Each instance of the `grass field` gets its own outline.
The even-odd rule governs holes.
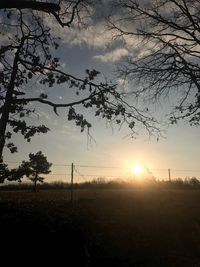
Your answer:
[[[200,190],[130,190],[109,190],[103,189],[87,190],[75,190],[73,206],[70,202],[70,192],[67,190],[42,190],[36,193],[29,191],[0,191],[0,211],[1,221],[4,225],[8,224],[11,229],[15,224],[20,225],[21,221],[31,222],[29,230],[31,232],[36,222],[55,233],[64,225],[71,229],[75,229],[83,234],[86,239],[87,247],[90,257],[90,266],[120,266],[149,267],[157,266],[168,267],[194,267],[200,266]],[[76,251],[76,245],[72,248]],[[64,238],[68,239],[67,234]]]

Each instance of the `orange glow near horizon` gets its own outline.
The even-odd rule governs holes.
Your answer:
[[[153,172],[154,166],[151,161],[150,161],[146,159],[148,157],[143,157],[143,158],[139,155],[138,154],[137,158],[132,156],[130,159],[123,160],[121,165],[124,170],[121,175],[128,176],[135,179],[140,180],[142,180],[149,177],[153,177],[154,176]]]
[[[131,170],[133,174],[137,175],[141,175],[143,171],[143,169],[141,165],[140,164],[136,164],[132,166]]]

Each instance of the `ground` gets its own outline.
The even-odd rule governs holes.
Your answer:
[[[27,258],[37,265],[37,261],[48,263],[55,262],[57,266],[65,260],[67,266],[120,266],[149,267],[157,266],[168,267],[200,267],[200,190],[167,190],[141,189],[133,190],[107,189],[75,190],[74,201],[72,205],[70,201],[70,191],[64,189],[60,190],[41,190],[35,193],[27,190],[23,191],[0,191],[0,202],[1,232],[4,236],[2,241],[4,254],[8,262],[13,263],[18,260],[21,265],[27,263]],[[8,255],[15,255],[14,259]]]

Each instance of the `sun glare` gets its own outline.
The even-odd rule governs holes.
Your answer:
[[[141,165],[137,164],[133,166],[132,167],[132,172],[136,175],[140,175],[142,173],[142,169]]]

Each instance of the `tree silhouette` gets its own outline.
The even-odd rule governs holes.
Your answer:
[[[168,120],[173,124],[182,119],[186,120],[191,125],[199,125],[200,121],[200,42],[199,33],[200,35],[200,0],[151,0],[146,1],[128,0],[118,0],[118,7],[121,11],[118,14],[118,18],[110,20],[110,25],[111,29],[117,31],[116,35],[128,43],[134,43],[130,49],[130,56],[119,70],[120,76],[139,83],[138,90],[134,91],[135,96],[155,102],[159,100],[163,101],[165,97],[172,99],[172,108]]]
[[[58,57],[56,50],[59,48],[60,38],[55,37],[48,25],[48,21],[53,19],[53,22],[63,27],[65,26],[69,27],[76,22],[81,23],[81,20],[89,9],[89,1],[78,0],[76,1],[56,1],[53,3],[46,1],[31,1],[9,0],[0,2],[0,34],[1,38],[0,57],[0,137],[0,159],[2,160],[3,150],[5,146],[10,149],[11,153],[17,152],[17,147],[11,140],[13,133],[20,133],[29,143],[34,134],[46,133],[50,130],[44,125],[28,125],[28,119],[35,114],[34,104],[38,103],[52,107],[53,111],[58,115],[58,108],[67,108],[67,120],[72,121],[84,131],[86,129],[89,135],[89,130],[92,125],[85,117],[82,111],[78,114],[76,107],[81,106],[82,110],[90,108],[95,115],[120,125],[126,123],[130,128],[134,135],[137,124],[144,126],[151,133],[159,133],[159,129],[155,125],[155,121],[148,113],[138,109],[125,100],[123,92],[117,89],[116,84],[110,83],[101,80],[98,76],[99,72],[95,70],[86,70],[86,74],[84,78],[76,77],[64,71],[62,67],[62,63]],[[74,95],[74,102],[67,99],[63,99],[63,103],[56,103],[55,100],[49,99],[44,87],[54,87],[54,89],[61,84],[65,84],[70,93]],[[37,91],[33,89],[31,94],[26,91],[32,84],[42,92],[36,95]]]
[[[9,177],[10,173],[9,169],[8,168],[7,164],[6,164],[2,162],[0,162],[0,183],[3,183],[5,179]]]
[[[34,191],[36,191],[37,183],[38,182],[43,182],[44,180],[45,179],[39,175],[42,174],[48,174],[51,172],[50,167],[53,165],[47,161],[47,157],[44,156],[41,151],[40,151],[35,154],[31,153],[29,155],[29,161],[23,161],[21,165],[15,170],[12,170],[12,178],[9,179],[12,180],[17,180],[21,179],[25,175],[32,181],[34,186],[33,187]]]

